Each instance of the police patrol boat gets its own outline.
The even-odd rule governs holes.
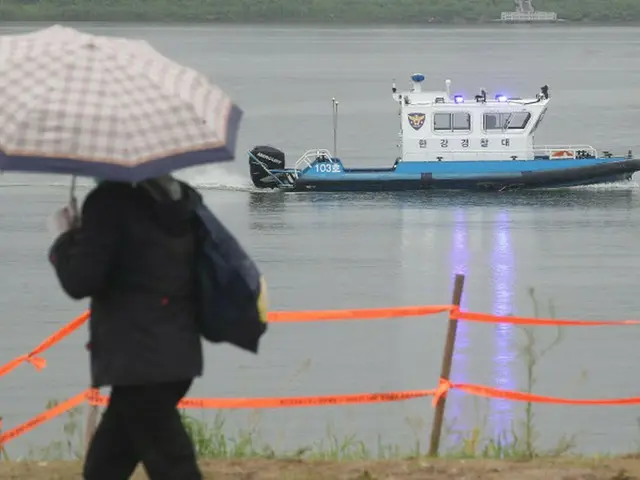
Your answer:
[[[393,84],[393,99],[399,104],[400,126],[400,155],[392,166],[385,168],[347,168],[339,158],[326,149],[313,149],[304,153],[290,169],[285,166],[285,152],[271,146],[256,146],[249,153],[250,176],[257,188],[271,188],[293,191],[395,191],[441,189],[498,190],[568,187],[630,180],[634,172],[640,170],[640,160],[633,158],[630,150],[626,156],[615,156],[606,151],[600,153],[590,145],[534,145],[534,135],[546,112],[550,101],[549,87],[545,84],[533,98],[510,97],[499,93],[491,96],[484,88],[474,98],[466,99],[460,95],[451,95],[451,81],[446,79],[444,91],[422,91],[423,75],[418,73],[411,76],[412,89],[400,93]],[[336,149],[338,102],[333,99],[334,153]]]

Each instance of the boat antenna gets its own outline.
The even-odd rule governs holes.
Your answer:
[[[333,105],[333,152],[334,158],[337,158],[337,139],[338,117],[338,108],[339,102],[334,98],[332,99]]]

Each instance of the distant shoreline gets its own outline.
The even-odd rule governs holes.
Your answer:
[[[183,0],[181,4],[158,1],[156,8],[144,10],[136,9],[136,5],[124,0],[107,5],[85,4],[80,0],[74,5],[63,4],[57,5],[58,0],[41,0],[37,3],[27,4],[0,4],[0,25],[23,23],[87,23],[91,22],[135,24],[251,25],[272,26],[354,27],[414,27],[427,28],[431,27],[544,26],[640,26],[640,0],[637,8],[618,13],[618,18],[612,17],[606,12],[564,12],[558,8],[558,22],[499,22],[501,9],[481,9],[482,0],[471,2],[475,7],[461,8],[466,5],[464,1],[453,10],[421,5],[406,9],[395,9],[357,0],[323,0],[323,4],[305,7],[296,2],[288,2],[284,0],[280,3],[264,5],[259,12],[252,0],[217,0],[215,4],[199,0]],[[617,0],[610,0],[610,4],[615,4]]]
[[[9,0],[0,2],[0,24],[6,22],[89,22],[215,24],[243,25],[348,26],[467,26],[506,25],[498,20],[503,12],[515,13],[513,0],[452,0],[385,2],[366,0],[191,0],[102,0]],[[540,11],[555,12],[563,25],[574,24],[616,26],[640,25],[640,1],[620,0],[608,0],[604,2],[568,2],[564,0],[544,0],[544,7],[539,0],[532,0]],[[517,23],[517,25],[550,25],[555,23]]]
[[[23,19],[0,20],[0,26],[7,26],[23,24],[40,24],[73,23],[87,24],[92,23],[117,24],[173,25],[224,26],[253,26],[276,27],[320,27],[333,28],[337,27],[352,28],[398,28],[487,27],[499,26],[504,27],[582,27],[586,26],[597,27],[640,27],[640,19],[626,22],[608,22],[583,20],[579,21],[515,23],[495,21],[473,22],[445,22],[435,23],[364,21],[328,21],[272,20],[267,21],[253,20],[205,20],[157,19],[153,18],[145,19],[121,19],[103,18],[85,19],[53,18],[34,19],[30,17]]]

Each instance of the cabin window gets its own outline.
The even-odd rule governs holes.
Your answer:
[[[435,113],[433,117],[434,127],[435,131],[471,131],[471,115],[466,112],[457,112],[455,113]]]
[[[453,120],[453,130],[457,131],[460,130],[469,131],[471,128],[471,114],[464,112],[459,112],[452,114]]]
[[[505,121],[505,126],[509,129],[524,129],[528,123],[532,115],[528,112],[513,112]]]
[[[520,130],[525,128],[531,118],[531,114],[528,112],[493,112],[484,114],[484,130]]]
[[[439,131],[450,131],[452,128],[452,123],[451,114],[445,113],[434,113],[434,130]]]

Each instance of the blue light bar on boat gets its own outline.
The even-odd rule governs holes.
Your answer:
[[[412,75],[411,78],[413,82],[420,83],[424,81],[425,80],[425,76],[424,75],[419,73],[416,73]]]
[[[506,102],[507,100],[507,96],[501,94],[497,94],[495,97],[495,99],[499,102]]]
[[[455,95],[454,98],[454,102],[458,104],[464,102],[464,99],[462,95]]]

